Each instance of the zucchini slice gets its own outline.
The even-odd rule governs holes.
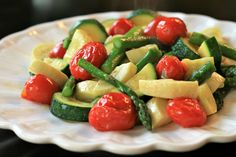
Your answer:
[[[189,78],[186,79],[189,81],[198,81],[199,83],[200,84],[204,82],[206,80],[211,77],[212,73],[216,70],[214,64],[213,64],[210,62],[207,63],[197,70],[193,72]]]
[[[85,44],[91,41],[93,41],[93,40],[88,34],[88,33],[83,30],[79,29],[77,29],[74,33],[73,37],[65,54],[63,59],[66,60],[67,63],[69,63],[78,50],[82,48]]]
[[[31,58],[32,63],[34,60],[42,60],[47,57],[49,56],[49,52],[53,49],[54,45],[55,44],[49,43],[43,43],[38,45],[33,49],[32,53]]]
[[[116,20],[117,19],[108,19],[101,22],[101,24],[102,24],[106,31],[107,32],[109,32],[110,29],[113,24]]]
[[[182,37],[178,39],[174,45],[172,45],[171,50],[172,48],[171,54],[176,56],[180,59],[183,60],[181,59],[187,58],[192,59],[196,59],[200,58],[200,57],[195,49],[189,42],[186,38],[182,38]]]
[[[83,102],[71,97],[65,97],[59,92],[58,92],[53,95],[53,96],[50,108],[51,113],[57,117],[58,117],[65,120],[76,121],[87,122],[88,120],[88,115],[90,110],[93,105],[92,103],[87,103]]]
[[[147,107],[152,120],[152,128],[154,129],[161,126],[165,125],[171,122],[171,120],[166,111],[166,107],[168,102],[168,99],[157,98],[154,98],[150,99],[147,103]]]
[[[73,36],[74,32],[78,29],[80,29],[86,32],[93,40],[93,41],[104,42],[106,39],[108,35],[104,27],[100,22],[95,19],[83,19],[85,20],[81,20],[76,23],[75,24],[70,30],[69,33],[70,36]]]
[[[65,74],[51,66],[44,62],[39,60],[35,60],[28,68],[28,70],[30,73],[37,74],[42,74],[52,79],[56,82],[58,83],[58,84],[61,88],[62,89],[64,85],[68,79],[68,78]]]
[[[151,22],[154,18],[155,18],[156,14],[155,12],[147,9],[138,9],[134,11],[130,13],[130,14],[126,17],[130,20],[137,26],[144,26]]]
[[[213,95],[210,89],[206,83],[205,83],[201,85],[200,85],[197,91],[198,95],[197,99],[199,100],[200,104],[203,108],[205,111],[207,115],[209,115],[213,114],[217,112],[217,106]]]
[[[198,50],[199,55],[202,57],[214,57],[214,62],[216,67],[218,71],[221,69],[221,60],[222,56],[221,51],[219,47],[218,43],[215,37],[212,37],[204,41],[201,45]]]
[[[125,83],[125,84],[133,90],[138,96],[142,96],[144,94],[140,91],[139,86],[139,80],[153,80],[157,78],[155,68],[153,65],[154,64],[149,63],[145,65],[141,70],[142,71],[140,71],[129,80]]]
[[[219,88],[223,88],[224,86],[224,84],[225,78],[216,72],[213,72],[210,78],[206,80],[207,85],[208,85],[212,92],[213,93]]]
[[[62,72],[68,76],[72,75],[71,74],[69,69],[69,65],[65,60],[58,58],[51,58],[47,57],[46,59],[45,57],[43,61],[48,64],[55,68],[56,69]]]

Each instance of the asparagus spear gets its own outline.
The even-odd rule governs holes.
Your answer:
[[[79,66],[83,68],[93,76],[99,79],[101,79],[111,84],[117,88],[122,92],[126,93],[132,100],[135,106],[136,110],[138,114],[139,119],[146,129],[151,130],[152,128],[151,118],[147,110],[147,107],[143,100],[139,99],[139,98],[135,92],[131,90],[131,89],[121,82],[117,80],[113,77],[102,71],[94,66],[86,60],[84,59],[80,59],[78,63]]]
[[[64,86],[62,91],[62,95],[66,97],[69,97],[73,95],[73,91],[76,83],[76,80],[75,79],[72,75],[67,81]]]

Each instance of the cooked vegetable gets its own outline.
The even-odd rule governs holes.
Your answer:
[[[117,88],[122,92],[126,93],[132,100],[135,106],[139,119],[146,129],[150,130],[152,129],[151,118],[148,112],[147,111],[147,107],[143,100],[139,99],[135,92],[121,82],[115,79],[111,76],[107,74],[95,67],[87,61],[83,59],[80,59],[78,63],[79,67],[80,66],[89,72],[89,73],[95,77],[103,80],[106,81],[111,84]]]
[[[201,126],[205,124],[207,119],[205,111],[202,108],[199,103],[196,99],[186,98],[175,98],[173,99],[168,101],[168,104],[166,108],[168,114],[174,122],[182,126],[183,127],[192,127]]]
[[[156,71],[159,77],[159,78],[170,79],[179,80],[183,80],[185,76],[185,68],[181,61],[176,57],[174,56],[167,56],[169,55],[162,57],[161,59],[156,66]]]
[[[75,29],[77,30],[73,33],[73,36],[70,43],[65,55],[64,56],[64,60],[66,60],[68,64],[71,60],[78,50],[82,48],[86,43],[93,41],[93,38],[89,36],[87,32],[83,30],[79,29]]]
[[[76,81],[72,75],[67,81],[64,86],[62,91],[62,95],[65,97],[71,97],[73,94],[74,88],[76,84]]]
[[[123,18],[120,18],[114,22],[109,30],[108,34],[111,35],[121,34],[122,35],[128,32],[133,26],[132,22],[127,19]]]
[[[162,98],[171,99],[178,97],[184,97],[195,98],[197,97],[198,83],[197,81],[180,81],[169,79],[161,79],[157,80],[139,80],[139,91],[145,95]]]
[[[108,19],[101,22],[101,23],[104,27],[107,33],[109,31],[112,25],[116,20],[117,19]]]
[[[127,57],[129,61],[135,64],[136,64],[141,60],[142,60],[149,50],[152,49],[156,50],[158,52],[158,56],[160,57],[162,56],[162,52],[159,49],[156,44],[150,44],[143,46],[129,50],[125,52]]]
[[[159,22],[164,18],[166,17],[163,16],[158,16],[152,20],[145,28],[144,30],[144,34],[147,36],[150,36],[155,37],[156,35],[156,28]]]
[[[221,67],[223,75],[226,77],[232,77],[236,76],[236,65],[232,65],[228,66],[225,66]]]
[[[75,31],[79,29],[85,31],[88,35],[89,36],[94,40],[92,41],[103,42],[106,40],[107,36],[108,36],[104,27],[103,26],[98,20],[94,19],[83,19],[85,20],[81,20],[74,24],[71,28],[69,32],[69,36],[72,37],[74,35]]]
[[[222,56],[221,51],[219,47],[218,43],[215,37],[212,37],[204,41],[201,45],[198,50],[198,52],[201,57],[214,57],[214,60],[215,66],[218,72],[221,72],[221,60]]]
[[[226,77],[225,80],[225,84],[224,82],[225,86],[225,87],[230,88],[236,88],[236,76],[232,77]]]
[[[89,123],[96,129],[100,131],[107,131],[122,130],[126,130],[134,127],[137,118],[134,106],[130,97],[125,94],[121,93],[110,93],[103,95],[92,108],[89,113]]]
[[[134,23],[134,25],[138,26],[142,26],[146,25],[152,20],[153,20],[156,15],[156,13],[151,10],[145,9],[140,9],[136,10],[130,13],[127,17],[129,19]]]
[[[51,113],[57,117],[65,120],[76,121],[87,122],[88,120],[88,115],[90,110],[93,105],[92,103],[88,103],[80,101],[72,97],[65,97],[59,92],[54,94],[52,100],[50,108]]]
[[[160,42],[166,45],[171,45],[180,37],[186,37],[187,35],[187,29],[185,24],[180,18],[174,17],[161,17],[160,21],[157,23],[156,28],[156,36]]]
[[[60,43],[57,43],[54,47],[49,53],[49,57],[52,58],[63,58],[66,52],[66,50],[63,46],[63,42],[58,42]]]
[[[219,74],[215,72],[213,72],[210,78],[205,81],[211,90],[213,94],[218,88],[220,88],[224,87],[224,84],[225,78]]]
[[[195,49],[194,49],[192,45],[191,46],[187,39],[183,38],[179,38],[176,42],[176,43],[172,45],[171,50],[172,48],[171,54],[177,56],[180,60],[181,58],[181,60],[186,58],[193,59],[197,59],[201,57],[197,54],[197,53]]]
[[[212,62],[210,63],[214,64],[214,58],[212,57],[205,57],[201,58],[192,60],[188,59],[187,58],[182,60],[181,62],[185,65],[186,74],[185,75],[185,79],[189,78],[192,74],[194,72],[201,68],[201,67],[209,62]]]
[[[39,60],[43,61],[45,59],[43,58],[49,57],[49,54],[51,50],[54,46],[54,44],[50,43],[45,43],[37,45],[32,51],[31,60],[32,63],[34,60]]]
[[[207,115],[209,115],[213,114],[217,112],[217,106],[214,98],[212,93],[210,89],[206,83],[202,83],[204,84],[200,85],[197,91],[198,95],[198,96],[197,100],[198,99],[201,105],[205,111]]]
[[[46,104],[50,104],[51,100],[52,97],[54,93],[59,91],[60,89],[60,88],[57,83],[53,80],[41,74],[37,74],[33,76],[25,83],[25,84],[21,94],[21,97],[28,100],[40,103]]]
[[[143,95],[139,88],[139,80],[155,80],[157,78],[155,70],[155,67],[150,63],[147,64],[135,75],[125,83],[125,84],[133,90],[138,96],[142,96]]]
[[[68,78],[65,74],[51,66],[47,64],[42,61],[38,60],[36,60],[28,67],[28,71],[34,74],[42,74],[51,79],[55,81],[60,87],[62,89]]]
[[[46,57],[48,58],[44,58],[43,61],[44,62],[51,66],[67,75],[69,77],[71,74],[69,69],[69,65],[64,59],[58,58],[52,58]]]
[[[94,66],[98,67],[104,62],[107,57],[106,49],[105,48],[103,44],[99,42],[90,42],[86,44],[75,54],[75,55],[72,59],[72,60],[70,64],[70,69],[71,73],[75,79],[86,80],[90,79],[91,77],[91,75],[86,71],[82,68],[78,66],[78,60],[81,58],[83,58],[87,60],[93,64]]]
[[[219,43],[219,46],[222,53],[223,56],[224,54],[224,56],[234,60],[236,60],[236,50],[234,48],[230,47],[229,46],[225,44]],[[199,46],[203,43],[201,42],[203,42],[209,38],[210,37],[208,37],[203,34],[197,32],[193,32],[190,37],[189,41],[193,44]]]
[[[161,52],[156,49],[149,49],[148,51],[142,59],[136,64],[138,72],[139,71],[145,66],[145,65],[149,63],[156,64],[159,60],[161,57]]]
[[[166,111],[166,108],[168,101],[167,99],[155,98],[151,98],[153,99],[150,99],[147,103],[148,110],[150,115],[151,115],[152,123],[152,128],[154,129],[161,126],[165,125],[171,122],[171,120]]]
[[[214,64],[213,64],[210,62],[208,62],[196,71],[192,73],[192,75],[188,78],[186,79],[189,81],[196,81],[196,79],[199,83],[200,84],[204,82],[206,80],[211,77],[212,73],[216,70]]]

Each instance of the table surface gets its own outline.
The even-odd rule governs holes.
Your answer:
[[[184,0],[173,1],[171,0],[145,0],[145,2],[140,0],[132,0],[126,1],[125,5],[121,1],[123,0],[113,0],[112,2],[108,0],[97,0],[99,1],[91,0],[84,1],[68,0],[40,0],[42,1],[34,0],[24,0],[20,1],[16,0],[0,0],[0,39],[7,35],[26,28],[32,25],[39,23],[72,16],[98,12],[102,12],[116,10],[130,10],[142,7],[158,10],[171,11],[176,11],[188,13],[193,13],[209,15],[218,19],[236,21],[236,13],[234,10],[234,6],[236,6],[236,1],[230,0],[222,4],[220,0],[210,0],[204,3],[203,6],[201,2],[193,0],[192,1]],[[96,156],[121,156],[119,155],[103,151],[98,151],[86,153],[77,153],[64,150],[55,145],[49,144],[33,144],[22,140],[15,135],[12,131],[8,130],[0,129],[0,157],[28,157],[45,156],[49,154],[59,157],[63,157],[68,156],[72,157],[81,156],[87,156],[91,157]],[[177,156],[198,156],[208,154],[227,154],[234,147],[236,147],[236,142],[229,143],[209,143],[198,149],[190,152],[179,153],[160,151],[154,151],[144,154],[138,155],[138,157],[147,156],[170,156],[168,157]],[[95,4],[91,7],[90,1]]]

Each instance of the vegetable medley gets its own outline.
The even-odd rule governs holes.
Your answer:
[[[32,62],[28,69],[31,76],[22,90],[21,97],[38,103],[50,105],[50,112],[57,117],[64,120],[82,122],[87,122],[96,129],[100,131],[123,130],[132,129],[137,125],[142,124],[146,129],[151,130],[166,125],[171,121],[183,127],[197,127],[206,124],[207,117],[219,111],[223,106],[223,99],[231,89],[236,87],[236,49],[232,48],[222,36],[218,28],[209,28],[201,32],[188,32],[186,24],[179,17],[167,17],[150,10],[140,9],[132,12],[126,17],[121,17],[117,19],[108,19],[104,21],[99,21],[95,19],[88,19],[80,20],[71,27],[67,37],[57,44],[44,43],[35,47],[32,53]]]

